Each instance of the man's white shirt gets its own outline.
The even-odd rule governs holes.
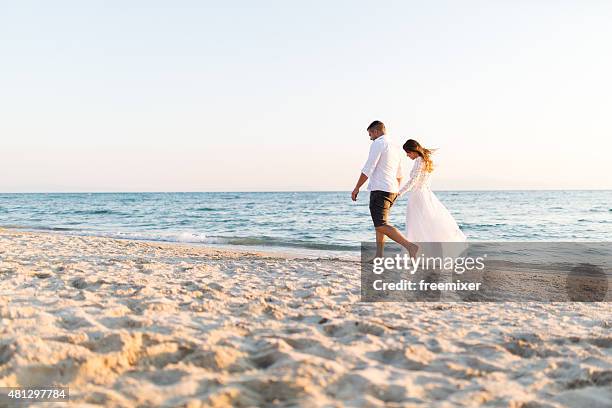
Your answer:
[[[362,169],[362,173],[369,177],[368,190],[373,191],[378,190],[393,193],[399,193],[399,187],[398,178],[403,177],[405,163],[403,151],[388,135],[382,135],[373,141],[371,145],[368,158]]]

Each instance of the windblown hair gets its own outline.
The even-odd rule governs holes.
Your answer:
[[[425,166],[424,169],[428,172],[432,172],[434,168],[432,159],[431,158],[432,150],[422,147],[416,140],[410,139],[404,143],[403,148],[407,153],[411,151],[417,153],[423,160]]]
[[[381,121],[375,120],[377,121],[374,121],[369,125],[367,129],[368,131],[373,130],[377,130],[383,132],[383,133],[386,132],[385,126]]]

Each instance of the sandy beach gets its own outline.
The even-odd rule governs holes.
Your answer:
[[[193,246],[7,230],[0,230],[0,386],[68,385],[74,406],[144,407],[257,406],[398,406],[603,407],[612,407],[612,309],[608,303],[361,303],[358,262],[215,249]]]

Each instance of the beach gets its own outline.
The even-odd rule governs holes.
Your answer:
[[[217,406],[370,406],[460,407],[465,406],[542,407],[608,407],[612,405],[612,309],[609,303],[517,303],[416,302],[370,303],[360,302],[360,267],[357,261],[199,246],[195,244],[167,243],[0,229],[0,386],[69,386],[71,402],[83,406],[133,407],[138,406],[190,407]]]

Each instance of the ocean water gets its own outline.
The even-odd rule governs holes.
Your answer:
[[[374,235],[368,208],[368,192],[363,191],[356,203],[350,201],[350,192],[154,193],[0,194],[0,226],[30,230],[58,231],[71,234],[105,236],[130,239],[195,243],[228,246],[272,247],[321,251],[359,251],[360,241],[373,241]],[[612,190],[600,191],[443,191],[435,193],[456,218],[461,228],[471,241],[612,241]],[[391,220],[400,230],[404,228],[406,200],[400,198],[393,207]]]

